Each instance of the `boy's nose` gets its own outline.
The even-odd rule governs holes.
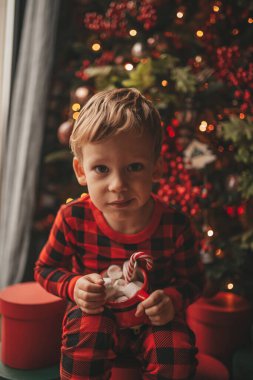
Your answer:
[[[119,192],[126,191],[127,189],[127,185],[126,178],[121,174],[117,174],[110,178],[110,182],[108,188],[109,191]]]

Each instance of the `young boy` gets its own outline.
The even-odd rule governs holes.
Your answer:
[[[83,108],[75,125],[70,142],[74,155],[73,166],[79,185],[87,186],[89,194],[62,206],[57,215],[48,240],[35,266],[35,279],[48,291],[69,301],[63,324],[61,367],[61,380],[109,379],[114,359],[123,348],[130,349],[141,362],[144,379],[161,379],[180,380],[193,378],[196,366],[194,338],[184,319],[184,309],[199,296],[203,278],[203,272],[190,224],[187,218],[159,200],[152,192],[152,184],[162,176],[162,161],[160,155],[162,136],[160,117],[153,105],[135,89],[123,88],[100,92],[93,96]],[[144,323],[137,334],[130,329],[119,329],[112,312],[105,304],[105,285],[100,273],[113,264],[122,265],[135,251],[142,251],[152,256],[154,263],[152,271],[148,273],[150,296],[138,305],[135,315],[148,317],[149,323]]]

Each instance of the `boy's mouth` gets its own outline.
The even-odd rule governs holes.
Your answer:
[[[117,200],[109,203],[110,206],[119,207],[117,208],[124,207],[125,207],[129,205],[132,201],[132,199],[128,199],[130,200]]]

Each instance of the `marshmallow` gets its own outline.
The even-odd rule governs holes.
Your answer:
[[[105,287],[107,287],[107,286],[112,284],[112,279],[108,277],[104,277],[106,278],[103,278]]]
[[[114,282],[114,286],[117,288],[121,288],[127,285],[126,281],[123,279],[118,279]]]
[[[134,284],[140,288],[144,287],[143,286],[143,283],[140,281],[136,281],[138,280],[132,282],[134,283]]]
[[[106,296],[106,300],[115,296],[117,292],[117,290],[112,286],[110,285],[106,287],[105,290]]]
[[[113,302],[123,302],[132,297],[143,287],[143,282],[137,280],[130,282],[123,278],[122,278],[124,271],[124,264],[125,266],[125,271],[127,262],[123,263],[123,273],[119,265],[111,265],[107,270],[107,277],[103,277],[105,287],[106,295],[106,300]],[[136,272],[136,263],[134,263],[133,270],[133,278]]]
[[[112,279],[112,280],[116,280],[121,278],[122,276],[122,272],[121,268],[117,265],[112,265],[107,269],[107,273],[108,277]]]
[[[139,286],[134,283],[135,282],[132,282],[128,283],[125,287],[121,288],[121,290],[124,294],[126,296],[129,298],[133,297],[141,288],[143,286]]]
[[[118,303],[127,301],[129,299],[125,296],[123,295],[121,296],[120,296],[114,299],[113,302],[114,302]]]

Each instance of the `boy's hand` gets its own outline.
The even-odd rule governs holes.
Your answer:
[[[157,290],[150,294],[150,296],[146,299],[137,305],[137,310],[135,315],[139,317],[145,313],[148,317],[153,325],[159,326],[165,324],[169,322],[174,318],[175,314],[175,310],[171,300],[169,296],[165,294],[163,290]]]
[[[103,278],[97,273],[91,273],[93,274],[86,275],[78,279],[75,285],[74,290],[74,299],[76,303],[80,309],[88,314],[96,314],[101,313],[104,309],[103,305],[105,304],[105,290]]]

